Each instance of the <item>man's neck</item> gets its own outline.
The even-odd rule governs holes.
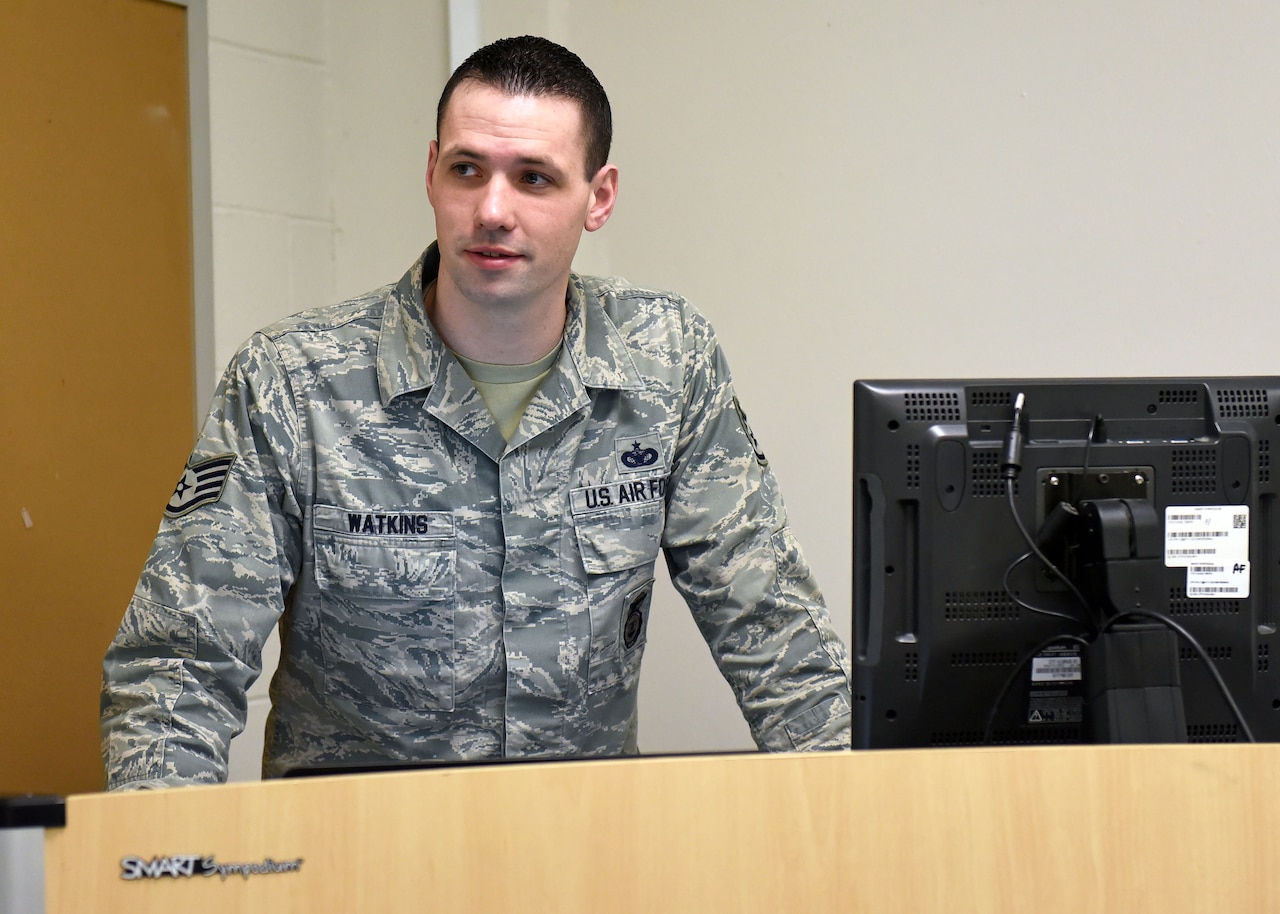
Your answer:
[[[450,295],[451,289],[437,281],[425,290],[424,301],[425,310],[435,330],[451,350],[474,361],[503,365],[521,365],[533,362],[544,356],[559,344],[565,328],[567,308],[564,297],[559,303],[527,308],[483,308]]]

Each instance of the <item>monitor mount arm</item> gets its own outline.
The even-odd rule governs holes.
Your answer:
[[[1116,743],[1186,742],[1187,736],[1181,689],[1177,635],[1154,621],[1125,621],[1125,613],[1165,610],[1155,594],[1144,593],[1142,582],[1158,579],[1147,571],[1152,563],[1163,563],[1163,529],[1153,505],[1144,499],[1112,498],[1080,501],[1076,506],[1080,515],[1077,530],[1079,584],[1083,593],[1103,611],[1104,623],[1099,634],[1084,651],[1083,664],[1090,724],[1095,742]]]
[[[1144,592],[1144,583],[1154,578],[1149,572],[1151,564],[1164,563],[1163,527],[1153,505],[1144,499],[1124,498],[1084,499],[1076,504],[1079,517],[1077,528],[1079,586],[1095,606],[1101,608],[1104,618],[1127,612],[1160,608],[1156,595]]]

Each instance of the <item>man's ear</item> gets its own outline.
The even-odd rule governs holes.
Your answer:
[[[431,201],[433,190],[434,171],[438,160],[439,146],[437,140],[431,140],[429,146],[428,161],[425,178],[426,190],[429,201]]]
[[[590,232],[598,230],[608,221],[616,203],[618,191],[618,169],[615,165],[605,164],[591,181],[591,195],[584,223],[585,229]]]

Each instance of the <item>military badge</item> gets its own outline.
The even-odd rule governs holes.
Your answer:
[[[618,437],[616,444],[616,454],[619,471],[625,473],[649,470],[662,464],[660,435],[652,434],[635,437]]]

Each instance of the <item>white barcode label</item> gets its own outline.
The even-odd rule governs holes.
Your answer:
[[[1076,681],[1082,679],[1082,663],[1079,654],[1066,654],[1062,655],[1044,655],[1033,658],[1031,678],[1033,682],[1062,681]]]
[[[1188,564],[1186,592],[1189,599],[1248,599],[1250,591],[1250,569],[1247,560],[1224,565],[1212,564]]]
[[[1188,567],[1192,565],[1234,566],[1249,561],[1249,506],[1167,506],[1165,513],[1165,566],[1170,567]]]

